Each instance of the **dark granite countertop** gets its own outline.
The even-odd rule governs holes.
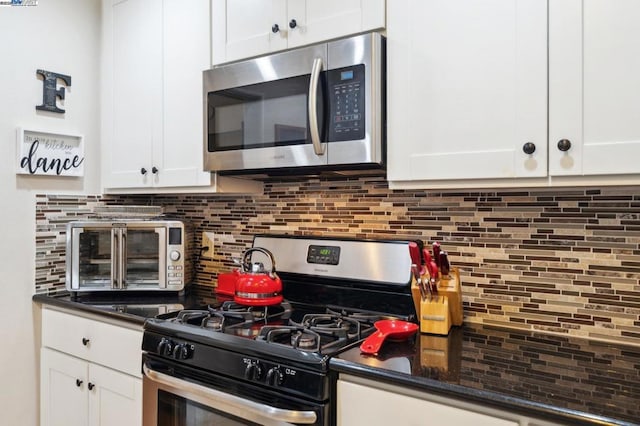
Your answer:
[[[45,294],[37,294],[32,297],[33,302],[105,316],[113,319],[142,325],[147,318],[151,318],[183,309],[194,309],[209,305],[218,305],[222,301],[232,299],[227,296],[218,296],[214,294],[211,287],[197,286],[190,286],[185,294],[149,292],[110,292],[79,294],[75,298],[68,294],[60,296],[49,296]]]
[[[405,342],[386,342],[377,356],[362,354],[357,346],[331,359],[330,365],[333,370],[448,397],[564,424],[613,425],[640,425],[640,347],[609,344],[583,339],[524,331],[497,328],[472,324],[453,328],[448,337],[419,334]]]

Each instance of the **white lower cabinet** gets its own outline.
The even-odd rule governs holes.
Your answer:
[[[78,425],[123,426],[142,425],[142,382],[140,370],[142,331],[105,323],[97,320],[45,308],[43,314],[41,361],[41,388],[40,392],[41,426],[74,426]],[[116,361],[111,365],[108,360],[112,357]],[[100,365],[96,359],[103,360]]]
[[[461,402],[438,396],[420,392],[405,388],[347,375],[340,375],[337,385],[337,426],[361,425],[374,426],[401,425],[405,426],[432,425],[512,426],[548,426],[557,424],[538,420],[474,404]]]

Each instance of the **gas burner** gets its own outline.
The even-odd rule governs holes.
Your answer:
[[[191,324],[195,320],[201,321],[201,318],[205,318],[210,315],[209,311],[205,310],[180,310],[175,317],[170,319],[169,321],[184,324]]]
[[[208,315],[202,320],[201,327],[211,330],[216,331],[223,331],[225,320],[225,316],[218,312],[213,312],[209,311]]]
[[[292,308],[290,302],[284,301],[277,305],[261,306],[250,306],[239,304],[233,301],[225,301],[220,307],[216,308],[209,307],[208,310],[212,313],[218,313],[226,317],[240,319],[246,322],[265,321],[272,318],[278,318],[286,320],[291,316]]]
[[[291,334],[291,343],[292,347],[301,349],[305,350],[318,348],[318,344],[320,339],[318,334],[313,332],[309,330],[300,330]]]
[[[306,351],[319,352],[321,345],[321,336],[313,330],[299,326],[291,325],[289,326],[266,326],[262,327],[256,339],[264,341],[268,343],[277,343],[292,347],[292,348]]]
[[[358,320],[347,317],[340,314],[332,313],[324,314],[308,314],[304,315],[300,324],[290,321],[292,325],[309,329],[320,334],[327,335],[342,339],[351,338],[360,338],[361,334],[361,324]]]
[[[340,315],[344,317],[348,317],[356,320],[362,323],[373,325],[377,321],[385,319],[398,319],[398,317],[382,313],[370,311],[364,311],[331,306],[327,308],[327,313],[335,315]]]

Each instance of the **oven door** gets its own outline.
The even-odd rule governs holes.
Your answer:
[[[145,354],[143,358],[143,426],[193,426],[226,425],[271,425],[275,426],[294,425],[325,425],[328,418],[328,409],[326,405],[303,402],[266,389],[260,389],[238,381],[218,376],[212,377],[208,374],[186,367],[154,359]]]

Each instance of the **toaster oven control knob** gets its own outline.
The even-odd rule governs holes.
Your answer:
[[[257,362],[252,362],[247,365],[244,374],[246,379],[251,380],[259,380],[262,378],[263,374],[263,368],[262,366],[259,362],[255,361]]]
[[[186,343],[182,343],[184,344],[179,344],[175,345],[173,351],[173,355],[176,360],[185,360],[192,357],[193,351],[193,350],[192,346]]]
[[[169,255],[171,260],[174,261],[175,261],[179,260],[181,256],[180,252],[176,250],[172,250]]]
[[[272,367],[267,373],[266,380],[268,385],[274,386],[278,386],[282,384],[284,380],[284,375],[280,368],[278,367]]]

